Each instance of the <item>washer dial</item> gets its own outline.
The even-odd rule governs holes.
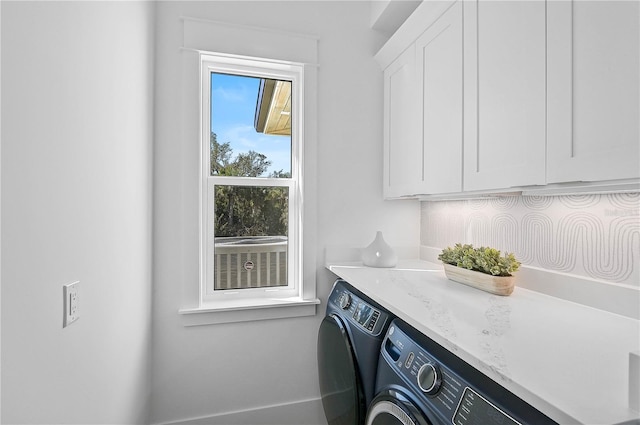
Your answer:
[[[439,368],[436,364],[430,363],[425,363],[419,370],[417,376],[417,381],[418,385],[422,391],[428,395],[435,395],[439,390],[442,384],[442,380],[441,373]]]

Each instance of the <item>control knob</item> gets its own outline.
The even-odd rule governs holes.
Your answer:
[[[419,370],[417,376],[417,381],[418,385],[423,392],[428,395],[435,395],[439,390],[442,384],[442,380],[441,373],[439,368],[436,364],[432,363],[425,363]]]
[[[345,292],[341,298],[340,297],[339,303],[340,307],[344,310],[348,309],[351,305],[352,301],[352,298],[350,294],[346,293]]]

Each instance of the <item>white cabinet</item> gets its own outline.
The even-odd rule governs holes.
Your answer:
[[[546,61],[545,40],[545,1],[487,1],[464,1],[464,190],[492,190],[527,185],[540,185],[545,183],[545,65]]]
[[[548,136],[547,183],[578,181],[596,181],[635,178],[640,177],[640,58],[640,1],[549,1],[548,6]]]
[[[383,173],[383,193],[385,198],[395,198],[404,196],[415,195],[421,172],[421,143],[418,137],[417,124],[417,111],[418,105],[416,93],[415,72],[415,49],[413,45],[407,49],[384,70],[384,117],[383,126],[384,130]]]
[[[458,1],[419,37],[415,44],[417,77],[417,92],[420,102],[419,109],[421,113],[419,119],[421,149],[418,153],[421,160],[418,193],[438,194],[460,192],[462,188],[462,137],[463,123],[462,38],[463,34],[462,21],[462,2]]]
[[[594,187],[637,186],[640,178],[640,0],[611,1],[531,0],[459,0],[448,2],[423,2],[375,56],[384,70],[384,192],[386,198],[420,195],[459,194],[516,190],[551,191],[569,187],[587,190]],[[572,182],[596,182],[558,185]]]

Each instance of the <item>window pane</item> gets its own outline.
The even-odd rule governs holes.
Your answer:
[[[214,219],[215,234],[214,261],[214,290],[265,287],[287,286],[288,218],[288,199],[289,195],[287,187],[246,186],[216,185],[214,192],[215,196]]]
[[[211,73],[211,131],[210,140],[211,176],[275,177],[291,177],[291,81],[285,81],[216,73]]]

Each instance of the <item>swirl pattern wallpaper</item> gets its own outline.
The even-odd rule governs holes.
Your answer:
[[[504,252],[513,252],[523,265],[582,276],[604,281],[640,286],[640,193],[557,196],[517,196],[455,201],[421,202],[421,245],[442,248],[459,243],[470,243],[476,246],[492,246]]]

